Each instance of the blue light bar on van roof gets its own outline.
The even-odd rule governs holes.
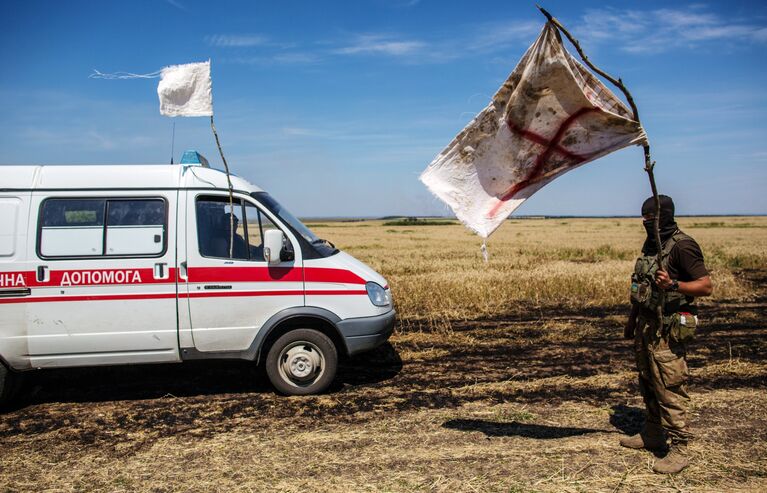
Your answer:
[[[194,150],[188,150],[183,153],[180,163],[190,165],[199,165],[205,167],[210,167],[207,159],[202,155],[198,152]]]

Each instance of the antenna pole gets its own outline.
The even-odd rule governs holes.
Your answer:
[[[175,136],[175,120],[173,120],[172,131],[172,136],[171,155],[170,164],[174,164],[174,156]]]

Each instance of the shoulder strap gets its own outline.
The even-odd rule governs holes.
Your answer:
[[[663,246],[662,253],[662,257],[664,258],[668,256],[676,244],[683,240],[691,238],[680,230],[677,230],[666,242]]]

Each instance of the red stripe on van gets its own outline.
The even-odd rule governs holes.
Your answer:
[[[178,297],[183,298],[230,297],[284,296],[301,295],[367,295],[367,291],[362,290],[351,290],[347,291],[341,290],[313,290],[305,292],[301,290],[285,290],[281,291],[228,291],[204,292],[180,293]]]
[[[104,295],[51,296],[43,297],[36,297],[14,298],[0,299],[0,304],[21,303],[59,302],[74,301],[103,301],[126,300],[166,299],[175,298],[176,293],[163,293],[161,294],[140,294],[130,295],[126,294]]]
[[[41,282],[37,280],[35,271],[6,272],[0,272],[0,277],[4,277],[3,287],[52,287],[118,285],[159,284],[175,284],[176,269],[171,267],[168,271],[168,277],[164,279],[155,279],[153,269],[149,268],[116,268],[92,269],[50,270],[48,282]],[[22,276],[23,284],[14,282],[10,283],[4,281],[18,279],[18,275]],[[141,282],[133,282],[137,274]],[[97,280],[100,282],[92,282]]]
[[[334,283],[357,284],[365,284],[366,281],[354,273],[350,271],[342,269],[326,268],[311,268],[305,268],[305,282],[327,282]]]
[[[55,302],[100,301],[133,300],[168,299],[176,298],[176,293],[155,293],[153,294],[125,294],[103,295],[87,295],[34,297],[0,298],[0,304]],[[283,291],[243,291],[221,292],[203,292],[179,293],[179,298],[245,297],[274,296],[327,295],[367,295],[365,290],[313,290],[305,292],[301,290],[285,290]]]
[[[203,283],[208,282],[299,282],[303,281],[310,282],[340,283],[349,284],[365,284],[365,280],[350,271],[342,269],[312,267],[304,268],[303,279],[300,268],[272,267],[189,267],[189,282]]]
[[[279,267],[189,267],[188,272],[188,282],[195,282],[199,283],[212,282],[303,282],[301,268]]]
[[[12,272],[0,272],[0,289],[5,288],[18,288],[29,287],[35,285],[35,272],[19,271],[14,271]]]
[[[5,287],[53,287],[118,285],[175,284],[179,269],[169,266],[167,279],[155,279],[153,269],[149,268],[124,268],[51,270],[49,274],[50,278],[48,282],[37,282],[35,271],[0,272]],[[217,282],[303,282],[354,284],[364,285],[366,281],[351,271],[342,269],[313,267],[303,269],[291,267],[189,267],[188,272],[188,282],[204,283]],[[178,277],[178,283],[187,282]],[[16,282],[21,275],[22,283]],[[134,282],[138,277],[139,281]]]
[[[192,298],[225,297],[247,297],[270,296],[295,296],[304,294],[303,290],[285,290],[281,291],[226,291],[179,293],[179,298]]]
[[[329,290],[310,290],[306,291],[306,295],[367,295],[367,290],[351,290],[347,291]]]

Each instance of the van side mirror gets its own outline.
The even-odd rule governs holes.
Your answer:
[[[270,229],[265,231],[264,232],[264,246],[263,250],[264,260],[270,265],[275,265],[281,263],[281,251],[283,246],[284,236],[283,231],[276,229]]]

